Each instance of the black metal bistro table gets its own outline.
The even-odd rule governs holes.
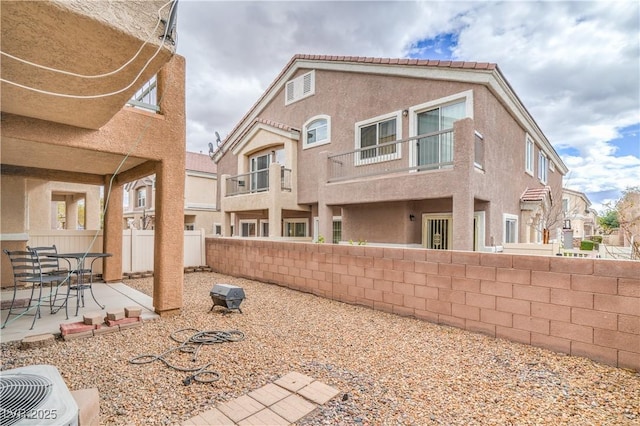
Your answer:
[[[58,308],[59,311],[64,305],[66,315],[68,320],[68,300],[71,294],[71,291],[75,291],[76,303],[76,311],[75,316],[78,315],[80,304],[84,307],[84,290],[89,289],[92,297],[98,306],[104,309],[104,305],[100,304],[96,298],[92,288],[93,280],[93,265],[96,260],[112,256],[112,253],[86,252],[80,252],[76,253],[65,253],[47,254],[48,257],[63,259],[69,264],[69,276],[76,274],[77,279],[76,283],[69,282],[65,300]],[[85,265],[87,259],[92,259],[88,269]],[[88,283],[84,280],[87,273],[90,277]],[[72,267],[71,260],[76,260],[75,268]]]

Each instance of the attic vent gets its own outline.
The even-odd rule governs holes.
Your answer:
[[[315,71],[311,71],[286,83],[286,93],[285,106],[312,95],[315,93]]]

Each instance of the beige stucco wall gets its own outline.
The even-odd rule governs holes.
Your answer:
[[[412,244],[416,242],[415,223],[408,223],[408,207],[387,203],[426,200],[414,214],[419,218],[422,213],[433,212],[430,201],[449,199],[453,209],[458,249],[472,249],[473,210],[480,206],[485,213],[486,227],[483,245],[499,244],[503,241],[504,213],[520,216],[520,197],[526,189],[544,186],[539,180],[525,171],[525,130],[487,87],[479,84],[315,69],[315,94],[285,107],[284,88],[258,113],[258,117],[301,129],[311,117],[324,114],[331,117],[331,143],[302,150],[300,141],[296,151],[298,171],[305,171],[297,175],[297,202],[302,205],[319,205],[318,212],[328,212],[323,206],[343,206],[343,237],[355,239],[360,238],[358,227],[366,227],[347,222],[346,217],[356,218],[368,224],[376,223],[375,230],[369,226],[368,232],[371,236],[399,243]],[[326,162],[329,155],[351,151],[356,148],[355,123],[399,111],[470,90],[473,98],[473,117],[457,122],[455,128],[455,152],[453,169],[379,176],[327,184]],[[218,163],[219,173],[233,175],[241,172],[241,162],[229,152]],[[482,134],[484,145],[484,169],[480,171],[473,167],[475,132]],[[562,176],[557,169],[548,173],[547,185],[552,188],[554,202],[561,200]],[[402,139],[413,135],[409,116],[401,119]],[[355,204],[366,204],[370,207],[365,214],[356,216]],[[537,171],[539,146],[534,153],[534,175]],[[520,220],[520,235],[526,235],[525,220]],[[293,77],[306,73],[309,69],[300,69]],[[382,210],[373,214],[373,208]]]
[[[183,243],[184,179],[186,144],[185,113],[185,59],[176,55],[163,67],[158,76],[158,88],[161,114],[149,114],[126,106],[99,130],[89,130],[11,114],[3,114],[2,137],[17,140],[28,140],[46,146],[71,147],[70,156],[65,160],[70,163],[100,161],[100,153],[119,154],[123,160],[126,156],[144,160],[157,175],[156,204],[156,219],[161,223],[156,226],[153,304],[157,312],[165,313],[175,312],[182,307],[183,266]],[[120,253],[122,249],[122,187],[125,183],[106,175],[103,181],[106,188],[113,184],[105,219],[104,250],[115,255],[105,260],[104,278],[108,281],[120,280],[122,276],[122,263]],[[21,201],[7,206],[3,201],[2,220],[3,233],[6,225],[7,232],[28,232],[27,216]],[[11,190],[6,196],[19,198],[19,191],[25,191],[23,180],[15,179],[16,186],[22,185],[22,189]],[[5,196],[4,189],[14,178],[2,175],[3,200]],[[25,149],[24,155],[36,157],[44,155],[36,150],[32,152]],[[56,181],[56,176],[68,176],[60,172],[51,171],[51,179]]]

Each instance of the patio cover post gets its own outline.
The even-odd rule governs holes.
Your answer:
[[[156,312],[161,315],[168,315],[179,314],[183,304],[184,254],[184,177],[185,149],[174,156],[158,163],[156,167],[156,213],[154,243],[154,274],[153,303]]]
[[[103,274],[103,279],[107,282],[120,281],[122,278],[122,260],[123,238],[123,186],[111,182],[112,175],[106,175],[104,180],[105,196],[108,196],[108,204],[104,213],[103,246],[104,252],[111,253],[113,256],[104,259]]]

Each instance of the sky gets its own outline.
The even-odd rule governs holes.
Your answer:
[[[179,0],[177,52],[186,57],[187,125],[187,151],[208,153],[208,143],[216,140],[215,131],[223,139],[264,92],[295,53],[472,61],[496,63],[509,83],[570,170],[564,179],[564,187],[586,193],[596,211],[602,212],[628,188],[640,186],[640,1],[508,1],[502,2],[480,1],[338,1],[227,1]]]

